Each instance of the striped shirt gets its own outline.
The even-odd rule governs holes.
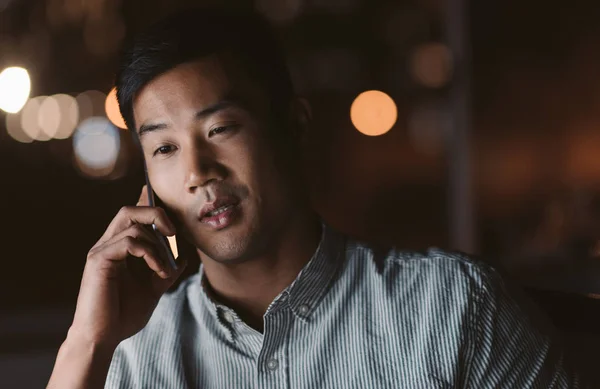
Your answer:
[[[137,334],[121,343],[114,354],[105,388],[248,388],[281,389],[312,388],[358,389],[513,388],[580,388],[577,375],[570,371],[550,326],[535,313],[535,308],[486,264],[464,256],[434,249],[422,254],[394,250],[381,252],[344,236],[326,227],[317,251],[292,284],[274,299],[264,315],[264,331],[260,333],[247,325],[228,307],[214,303],[205,291],[202,271],[186,280],[173,292],[163,296],[146,327]]]

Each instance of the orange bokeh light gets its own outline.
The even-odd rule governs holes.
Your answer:
[[[374,90],[364,92],[357,96],[351,106],[350,112],[351,120],[356,129],[365,135],[376,136],[384,134],[392,128],[397,119],[397,109],[396,105],[391,97],[383,92]]]
[[[109,93],[106,98],[105,105],[106,114],[109,120],[117,127],[124,129],[128,128],[127,127],[123,118],[120,112],[116,94],[116,88],[113,88]]]

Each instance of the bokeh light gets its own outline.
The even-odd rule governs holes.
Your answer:
[[[106,95],[102,92],[95,90],[90,90],[80,93],[76,98],[76,100],[79,112],[79,121],[82,122],[91,117],[98,116],[105,116],[105,107]]]
[[[22,111],[20,112],[6,115],[5,121],[6,125],[7,133],[15,140],[21,143],[30,143],[34,140],[24,132],[21,125],[21,117]]]
[[[41,130],[49,139],[53,138],[56,134],[59,128],[61,117],[60,107],[57,100],[53,96],[49,96],[41,101],[38,112],[38,125]]]
[[[54,136],[55,139],[67,139],[72,135],[79,121],[79,111],[76,99],[72,96],[65,94],[58,94],[53,96],[55,101],[58,103],[60,115],[60,119],[59,124]]]
[[[17,113],[7,115],[6,120],[6,126],[8,134],[14,139],[23,143],[29,143],[34,140],[44,141],[52,139],[65,139],[71,136],[78,123],[79,113],[77,101],[74,97],[64,94],[59,94],[51,96],[38,96],[30,98],[21,111]]]
[[[40,108],[47,96],[37,96],[28,100],[21,112],[21,127],[24,133],[33,140],[44,141],[49,140],[51,137],[44,133],[39,123]]]
[[[93,104],[88,92],[83,92],[76,97],[77,106],[78,108],[79,120],[82,121],[86,120],[86,119],[94,116],[94,109]]]
[[[438,88],[447,84],[451,77],[453,69],[451,52],[447,46],[441,43],[430,43],[419,46],[412,54],[409,66],[412,77],[421,84],[427,87],[434,88]]]
[[[105,106],[106,114],[109,120],[116,126],[125,130],[127,127],[123,118],[121,115],[116,94],[116,88],[113,88],[108,94],[105,102]]]
[[[26,69],[19,67],[8,67],[0,73],[0,109],[8,113],[17,113],[24,107],[30,94],[31,88],[31,81],[28,73]]]
[[[373,136],[381,135],[389,131],[394,125],[397,119],[397,109],[396,105],[391,97],[383,92],[375,90],[371,90],[362,93],[355,99],[351,106],[350,113],[351,119],[353,124],[357,130],[366,135]]]
[[[91,177],[104,177],[110,175],[115,168],[121,146],[119,130],[105,117],[90,117],[82,122],[78,127],[73,136],[73,147],[76,165],[81,172]]]

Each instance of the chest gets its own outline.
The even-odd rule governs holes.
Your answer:
[[[199,347],[183,348],[180,357],[182,379],[189,388],[290,388],[383,389],[451,388],[460,383],[463,335],[461,326],[437,325],[439,319],[413,308],[391,309],[389,305],[378,306],[362,299],[361,302],[334,308],[326,302],[305,318],[289,309],[282,309],[265,319],[264,334],[259,334],[240,321],[232,325],[232,339],[222,339],[199,328],[193,338]]]

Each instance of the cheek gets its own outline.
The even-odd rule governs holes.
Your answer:
[[[242,181],[245,184],[252,187],[256,186],[260,181],[261,172],[267,167],[265,153],[256,139],[249,137],[243,137],[237,142],[235,146],[222,155],[224,164],[233,174],[235,179]]]
[[[266,147],[262,151],[257,153],[255,158],[252,159],[253,168],[250,174],[252,174],[255,181],[260,188],[262,197],[268,198],[271,201],[275,201],[279,202],[279,198],[286,195],[286,181],[284,177],[285,172],[282,166],[278,166],[278,164],[274,154],[271,149]]]
[[[179,213],[181,207],[180,203],[181,193],[181,178],[179,178],[179,169],[175,166],[171,166],[167,169],[157,168],[149,171],[149,177],[156,195],[163,203],[166,207],[175,212]]]
[[[173,165],[169,167],[171,168],[167,169],[162,167],[153,167],[149,172],[149,177],[151,181],[152,185],[157,193],[165,193],[165,195],[169,192],[174,182],[176,174],[168,174],[168,172],[174,173]]]

